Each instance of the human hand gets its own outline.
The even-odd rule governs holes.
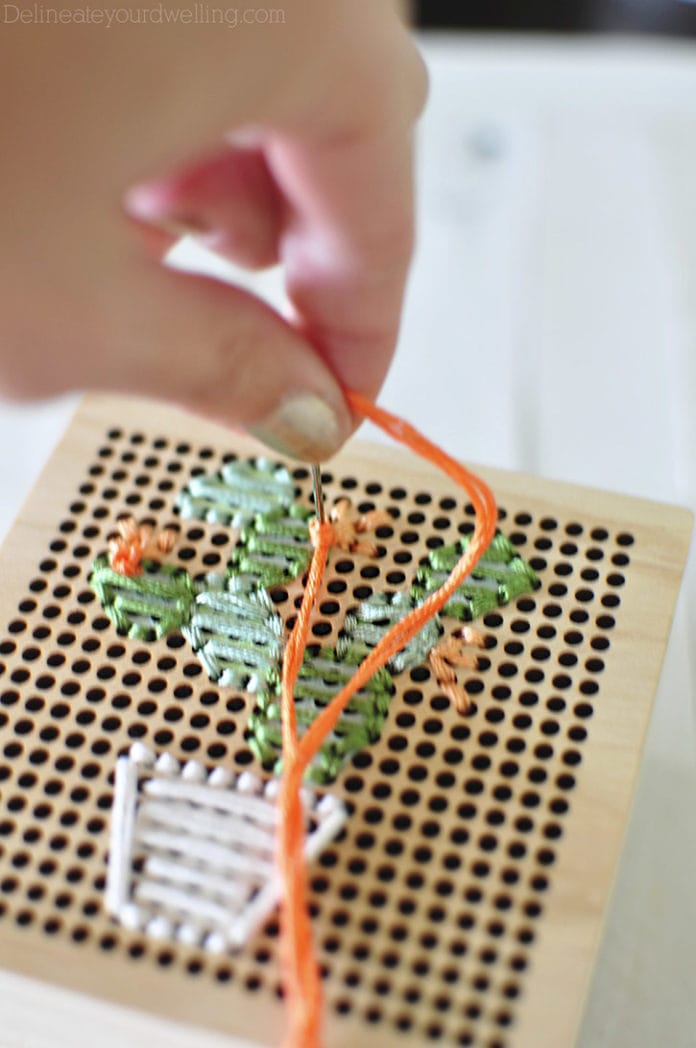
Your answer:
[[[0,25],[0,82],[5,100],[0,118],[3,159],[0,181],[7,225],[1,247],[0,390],[11,396],[42,396],[73,388],[120,390],[168,399],[232,425],[242,425],[279,450],[307,460],[324,459],[346,439],[354,425],[340,386],[376,395],[393,353],[412,242],[411,131],[425,98],[425,75],[416,51],[389,5],[368,0],[285,0],[284,23],[226,26],[197,24]],[[218,251],[248,266],[283,262],[294,319],[288,324],[250,295],[212,280],[175,273],[158,264],[176,229],[201,233]]]

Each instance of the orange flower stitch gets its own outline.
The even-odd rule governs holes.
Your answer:
[[[486,640],[479,632],[466,625],[430,650],[429,661],[434,674],[445,695],[452,701],[459,713],[466,713],[470,709],[471,701],[464,687],[457,681],[456,667],[475,669],[479,666],[477,657],[464,650],[467,644],[481,648],[486,648]]]
[[[109,541],[109,559],[112,569],[125,576],[134,576],[142,573],[142,561],[146,559],[158,559],[162,554],[170,552],[176,542],[176,534],[171,528],[164,528],[156,537],[151,525],[147,524],[138,525],[134,517],[126,517],[117,522],[118,535]]]
[[[378,549],[377,545],[372,541],[360,539],[358,536],[382,526],[391,526],[393,522],[392,517],[385,511],[374,510],[364,514],[356,519],[348,515],[350,508],[350,503],[348,499],[344,498],[336,502],[330,513],[331,522],[333,526],[334,544],[347,552],[360,554],[370,557],[376,556]]]

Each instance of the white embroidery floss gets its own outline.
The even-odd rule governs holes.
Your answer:
[[[208,769],[194,760],[182,765],[166,752],[159,757],[137,742],[128,755],[117,760],[105,908],[126,928],[139,929],[156,940],[172,939],[188,945],[200,945],[215,954],[240,950],[279,902],[280,887],[274,861],[277,783],[244,772],[237,776],[223,768]],[[311,826],[307,841],[307,857],[314,860],[341,829],[348,815],[344,804],[330,793],[321,797],[305,789],[302,800]]]

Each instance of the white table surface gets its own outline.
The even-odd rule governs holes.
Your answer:
[[[406,308],[400,351],[381,398],[462,458],[696,506],[696,45],[605,39],[471,37],[450,35],[421,40],[432,75],[431,101],[420,133],[420,239]],[[696,819],[694,618],[696,582],[693,558],[677,615],[648,740],[632,820],[577,1048],[692,1048],[696,1043]],[[92,1048],[99,1027],[99,1045],[235,1048],[229,1039],[205,1036],[73,995],[42,989],[42,1000],[76,1019],[69,1038],[60,1039],[37,1007],[34,983],[7,975],[0,982],[3,1048]],[[74,397],[32,408],[0,406],[0,440],[9,453],[0,459],[0,535],[8,525],[71,413]],[[177,251],[179,263],[221,269],[188,244]],[[475,373],[468,372],[474,349],[480,354]],[[547,1044],[539,1031],[539,1048],[567,1048]]]

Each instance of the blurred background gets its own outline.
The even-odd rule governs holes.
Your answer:
[[[400,348],[381,398],[461,458],[696,507],[696,4],[671,0],[560,2],[508,0],[421,0],[413,6],[421,48],[431,71],[431,99],[420,129],[418,222],[419,240],[404,318]],[[696,1042],[696,894],[693,887],[696,870],[695,624],[696,582],[693,557],[675,623],[645,754],[635,807],[578,1047],[583,1048],[692,1048]],[[0,407],[0,441],[15,452],[0,458],[0,534],[5,530],[67,421],[76,399],[32,407]],[[277,273],[249,279],[187,241],[174,250],[173,263],[245,282],[278,302],[281,296]]]
[[[604,31],[634,32],[645,31],[683,35],[696,33],[696,8],[693,0],[560,0],[467,0],[466,4],[458,0],[416,0],[412,9],[416,24],[424,28],[447,28],[496,30],[579,31],[585,32]]]

